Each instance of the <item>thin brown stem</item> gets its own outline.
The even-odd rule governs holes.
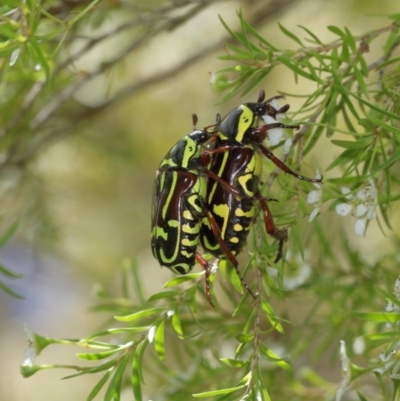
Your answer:
[[[259,254],[257,252],[256,258],[254,262],[256,265],[256,292],[257,296],[254,302],[254,324],[253,329],[254,333],[253,348],[253,352],[252,359],[250,367],[250,377],[247,388],[246,393],[249,393],[253,387],[253,378],[258,367],[259,361],[259,344],[261,340],[261,311],[262,289],[263,273],[259,266],[260,262]],[[258,236],[257,242],[259,242],[256,248],[260,249],[261,243],[261,236]]]
[[[231,40],[228,36],[220,41],[215,43],[191,56],[175,67],[168,70],[157,73],[146,79],[140,80],[125,88],[108,101],[96,109],[86,107],[73,118],[74,122],[60,131],[58,125],[53,123],[49,132],[40,139],[34,141],[34,145],[30,146],[23,154],[18,154],[19,150],[17,143],[11,150],[3,163],[24,163],[34,156],[39,151],[55,141],[68,135],[76,130],[78,124],[97,114],[123,98],[132,95],[145,88],[163,81],[172,76],[177,75],[208,55],[222,48],[222,44]],[[221,0],[202,0],[195,3],[197,7],[193,7],[186,14],[161,24],[155,31],[149,32],[143,37],[133,42],[118,56],[111,61],[103,64],[96,70],[84,76],[80,76],[59,94],[42,106],[33,119],[30,124],[34,131],[43,130],[47,123],[54,120],[53,116],[59,111],[61,107],[82,85],[113,66],[139,47],[147,43],[161,33],[165,31],[171,31],[184,23],[195,14],[203,11],[205,7]],[[32,88],[26,97],[22,107],[17,113],[0,131],[0,137],[16,129],[21,122],[26,118],[40,100],[40,95],[44,92],[46,83],[44,80],[34,84]],[[249,22],[256,27],[264,23],[269,19],[274,17],[296,0],[273,0],[268,7],[263,7]],[[70,66],[83,54],[95,45],[106,39],[106,35],[93,39],[85,45],[83,49],[57,66],[53,73],[53,78]],[[107,36],[108,39],[111,34],[117,34],[131,27],[129,23],[117,28]],[[193,5],[192,1],[173,2],[174,7],[181,7],[185,5]],[[159,13],[160,18],[165,18],[166,11],[173,11],[172,4],[170,7]]]

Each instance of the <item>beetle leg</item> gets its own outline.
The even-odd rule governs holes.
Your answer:
[[[212,171],[206,170],[205,173],[210,178],[218,182],[224,189],[233,194],[241,198],[243,198],[251,200],[256,200],[259,198],[256,196],[251,196],[245,195],[239,190],[228,183],[222,179],[214,173]],[[263,198],[267,201],[278,201],[277,199],[268,197]]]
[[[216,221],[213,216],[208,210],[208,209],[204,207],[204,212],[207,217],[209,221],[214,235],[217,240],[220,247],[226,256],[233,266],[243,286],[247,291],[254,299],[256,298],[254,294],[245,281],[238,268],[238,261],[232,253],[221,236],[221,232]]]
[[[282,161],[275,156],[267,147],[263,145],[259,145],[259,148],[266,157],[270,159],[273,163],[283,171],[300,179],[308,182],[321,183],[322,183],[322,181],[323,177],[319,178],[310,178],[302,176],[298,174],[292,170]]]
[[[209,170],[205,169],[204,172],[208,177],[218,182],[224,189],[233,194],[240,197],[245,199],[254,200],[258,199],[258,197],[245,195],[240,191],[222,179],[216,174]],[[215,149],[204,151],[203,154],[204,158],[201,164],[205,165],[209,163],[206,161],[210,154],[226,152],[234,148],[240,148],[240,146],[232,145],[223,146]],[[265,197],[264,199],[267,201],[279,201],[273,198]]]
[[[210,288],[210,274],[211,268],[210,264],[206,261],[204,257],[197,252],[196,253],[195,257],[198,263],[204,268],[205,272],[205,277],[206,295],[207,299],[212,307],[216,307],[215,306],[212,301],[211,293]]]
[[[240,146],[238,145],[226,145],[217,148],[204,150],[201,155],[200,154],[199,161],[201,166],[205,167],[210,163],[211,159],[211,155],[215,154],[216,153],[223,153],[235,148],[240,148]],[[217,133],[211,137],[209,141],[209,142],[213,142],[214,141],[218,138]]]
[[[240,148],[243,146],[239,145],[235,145],[225,145],[214,149],[210,149],[203,151],[202,156],[207,157],[208,157],[212,154],[219,153],[223,153],[236,148]],[[206,158],[205,160],[207,160]]]
[[[250,129],[247,133],[247,137],[251,142],[255,143],[259,146],[262,147],[261,143],[267,138],[267,131],[271,130],[275,128],[284,128],[299,129],[299,125],[288,125],[277,122],[274,123],[266,124]]]
[[[284,241],[288,238],[287,229],[277,229],[274,223],[272,215],[268,205],[264,198],[258,192],[257,196],[264,214],[264,220],[265,226],[267,233],[277,240],[279,241],[278,248],[278,252],[276,257],[273,263],[277,263],[282,257]]]
[[[263,132],[271,130],[275,128],[283,128],[298,129],[301,127],[298,125],[291,125],[283,124],[279,122],[277,122],[275,123],[265,124],[257,127],[253,129],[253,131],[255,134],[259,132]]]

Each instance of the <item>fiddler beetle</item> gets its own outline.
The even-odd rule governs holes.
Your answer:
[[[177,274],[185,274],[191,271],[196,261],[206,270],[206,296],[213,307],[210,291],[209,277],[210,271],[210,265],[197,250],[199,244],[201,224],[204,219],[208,220],[210,233],[224,256],[233,263],[243,286],[255,297],[243,279],[237,267],[237,262],[232,252],[222,239],[220,230],[213,216],[205,205],[207,186],[207,178],[219,183],[218,187],[238,197],[243,196],[242,192],[226,183],[218,176],[212,172],[208,171],[207,167],[210,163],[214,152],[220,152],[216,148],[205,149],[206,143],[215,141],[216,127],[220,121],[220,115],[217,116],[217,123],[200,130],[196,129],[197,116],[193,114],[194,131],[179,141],[167,154],[159,165],[153,187],[151,242],[152,253],[162,266],[166,266]]]
[[[299,129],[298,125],[287,125],[277,122],[258,126],[258,118],[264,115],[269,115],[275,118],[277,113],[285,113],[289,108],[288,104],[277,110],[270,103],[274,97],[264,102],[265,92],[261,91],[257,102],[243,104],[234,109],[218,124],[217,129],[216,149],[209,170],[230,186],[238,190],[241,196],[237,196],[231,191],[225,191],[218,180],[209,180],[207,188],[206,208],[210,211],[220,230],[221,238],[235,256],[241,252],[244,246],[252,224],[256,216],[256,201],[260,203],[263,212],[265,228],[268,234],[278,240],[278,251],[275,259],[276,263],[282,256],[284,242],[288,237],[287,230],[276,228],[267,201],[272,199],[262,197],[259,190],[259,184],[262,171],[262,154],[269,159],[283,171],[305,181],[312,182],[319,182],[323,180],[304,177],[293,171],[273,154],[262,142],[266,139],[268,130],[276,128],[288,128]],[[203,249],[218,258],[225,258],[226,251],[222,250],[211,229],[209,219],[203,218],[200,239]]]

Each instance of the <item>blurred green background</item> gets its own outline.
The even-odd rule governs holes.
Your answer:
[[[121,262],[125,258],[135,258],[145,282],[146,295],[159,290],[172,273],[159,267],[150,252],[150,213],[152,184],[157,166],[170,147],[192,129],[191,114],[197,112],[200,127],[214,123],[217,111],[223,115],[243,100],[237,98],[217,106],[220,97],[210,89],[210,73],[229,66],[216,58],[224,53],[222,43],[229,38],[218,18],[219,14],[231,28],[238,25],[236,12],[240,7],[249,22],[256,21],[258,29],[276,44],[294,45],[278,31],[278,21],[293,31],[299,23],[313,31],[324,41],[332,41],[332,33],[325,28],[329,25],[347,26],[356,34],[388,24],[382,16],[400,11],[398,1],[305,0],[285,1],[244,0],[240,1],[210,1],[197,13],[173,29],[162,31],[130,53],[126,58],[79,89],[37,137],[31,136],[27,126],[21,142],[14,160],[6,163],[0,173],[0,195],[2,224],[6,227],[18,220],[20,225],[12,241],[0,251],[0,260],[4,265],[25,276],[19,280],[7,281],[11,288],[24,296],[24,300],[17,300],[0,291],[2,356],[0,360],[0,397],[1,401],[52,400],[83,400],[97,379],[86,376],[72,381],[59,381],[64,372],[52,371],[39,374],[26,381],[18,372],[27,345],[22,322],[43,335],[81,337],[89,335],[102,321],[102,316],[86,312],[94,302],[92,292],[95,284],[99,283],[111,291],[119,287]],[[142,6],[166,7],[170,3],[158,1],[121,2],[109,0],[106,4],[109,8],[107,16],[96,21],[94,15],[74,31],[75,38],[64,45],[55,62],[60,62],[72,52],[82,47],[91,37],[103,34],[133,17]],[[84,76],[108,61],[121,51],[133,35],[146,35],[146,29],[132,30],[115,35],[95,46],[74,62],[70,69],[75,74]],[[293,78],[274,71],[262,85],[269,98],[279,91],[307,92],[307,88],[295,88]],[[365,248],[367,256],[376,257],[377,253],[386,251],[378,231],[378,237],[354,240],[354,244]],[[56,362],[75,363],[73,354],[60,349],[46,351],[45,360],[40,357],[39,362]],[[330,162],[331,149],[321,149],[312,161],[323,171]],[[10,116],[18,112],[5,107],[2,112]],[[245,99],[253,102],[257,97],[257,90]],[[56,100],[60,93],[49,90],[48,95]],[[296,109],[296,99],[290,101],[292,109]],[[186,10],[177,7],[174,16]],[[3,93],[3,103],[7,102],[9,94]],[[10,62],[5,57],[1,63]]]

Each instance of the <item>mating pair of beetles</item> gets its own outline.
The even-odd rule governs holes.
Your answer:
[[[191,271],[196,261],[206,270],[206,297],[213,307],[209,284],[210,265],[198,251],[199,242],[205,251],[220,259],[226,259],[231,262],[245,289],[255,297],[240,273],[236,256],[242,251],[252,224],[256,216],[258,202],[263,212],[266,231],[279,242],[277,255],[275,261],[281,259],[283,244],[287,237],[287,230],[280,230],[275,227],[267,202],[275,200],[261,195],[259,189],[259,183],[262,170],[262,153],[285,172],[308,182],[321,182],[322,179],[313,179],[298,175],[280,160],[262,143],[267,138],[267,131],[276,128],[287,128],[298,129],[300,126],[288,125],[277,122],[258,126],[260,118],[265,115],[275,118],[277,113],[285,113],[289,108],[288,104],[276,110],[271,104],[272,98],[265,101],[265,93],[261,89],[257,103],[245,103],[234,109],[222,120],[218,114],[216,124],[196,130],[197,116],[193,114],[194,131],[179,141],[167,154],[159,166],[154,184],[152,215],[151,245],[153,254],[160,264],[179,274],[185,274]]]

